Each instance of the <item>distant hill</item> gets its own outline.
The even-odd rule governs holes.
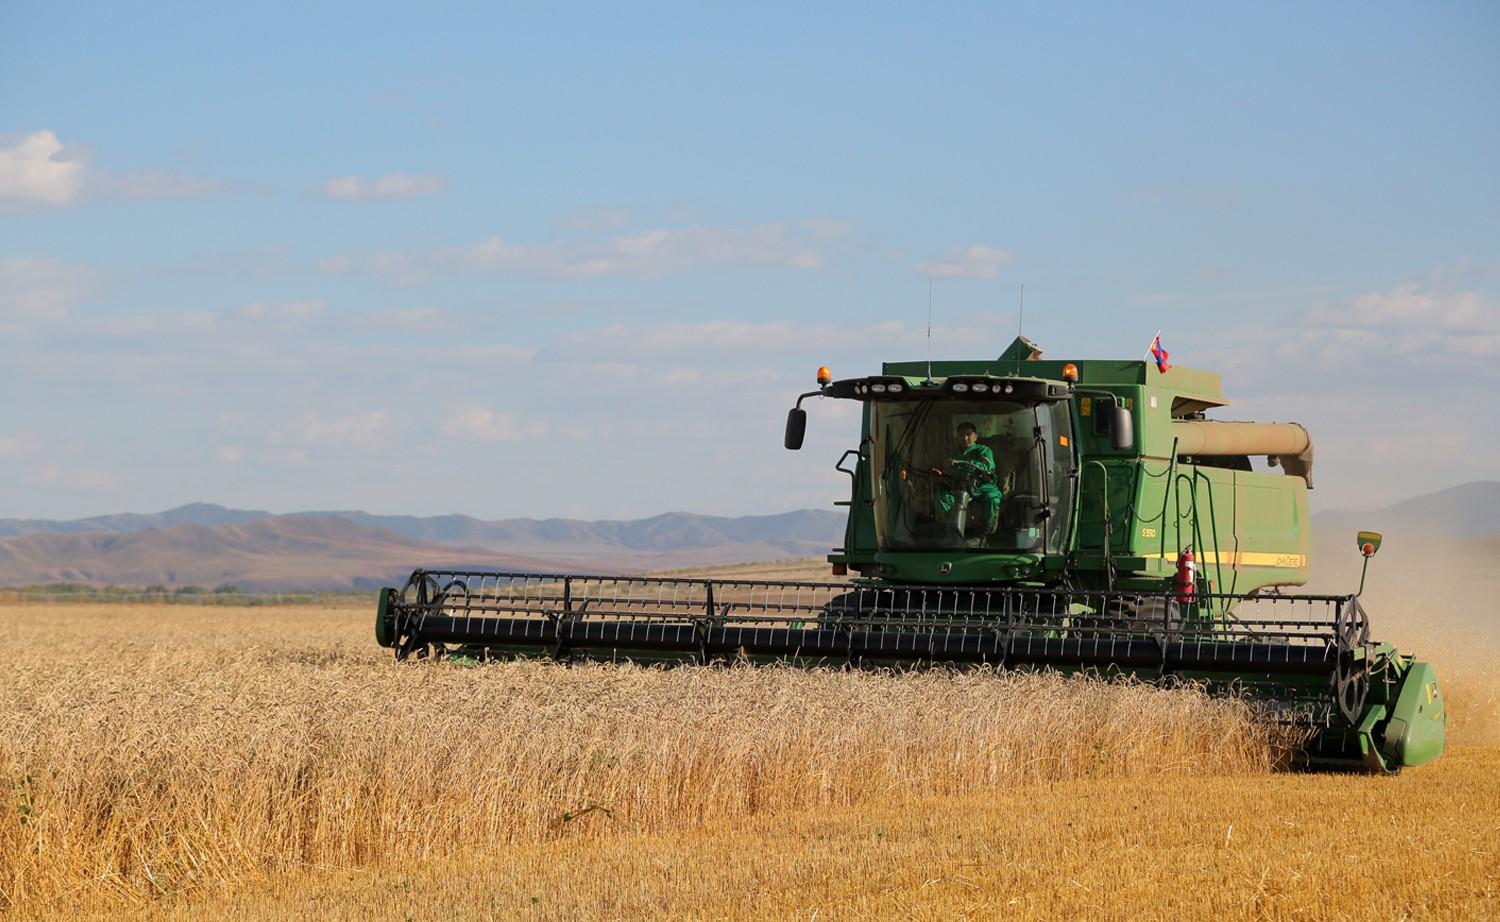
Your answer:
[[[639,521],[589,522],[559,519],[486,522],[466,516],[413,517],[373,516],[361,512],[273,515],[197,503],[154,515],[124,514],[69,521],[4,520],[0,540],[0,586],[72,582],[95,586],[235,586],[246,591],[366,589],[401,584],[416,566],[535,571],[628,572],[785,560],[826,554],[842,537],[843,517],[830,511],[809,511],[734,519],[674,513]]]
[[[690,550],[745,543],[765,545],[791,557],[825,553],[842,535],[844,516],[828,510],[805,510],[781,514],[733,518],[671,513],[641,520],[587,522],[569,519],[535,519],[485,520],[458,514],[426,517],[373,515],[360,511],[309,511],[280,516],[265,511],[235,510],[212,504],[194,503],[156,514],[127,513],[73,520],[0,519],[0,538],[44,534],[118,534],[188,524],[211,528],[283,517],[336,518],[438,544],[481,547],[511,551],[545,545],[594,549],[609,548],[651,552]]]
[[[365,526],[385,529],[440,544],[469,545],[513,553],[535,552],[539,546],[561,559],[600,554],[617,556],[623,551],[654,555],[676,552],[702,553],[714,548],[754,548],[754,553],[746,561],[792,558],[825,554],[842,538],[844,516],[831,511],[805,510],[777,515],[732,518],[670,513],[642,520],[593,522],[565,519],[484,521],[461,515],[426,517],[375,516],[360,512],[313,513],[317,515],[336,515]]]
[[[125,533],[150,528],[164,528],[184,524],[212,527],[222,525],[244,523],[272,517],[272,513],[261,511],[233,510],[213,504],[193,503],[160,513],[150,514],[126,513],[66,521],[18,519],[0,519],[0,537],[45,534]]]
[[[1333,510],[1312,515],[1316,530],[1347,530],[1352,534],[1357,530],[1465,538],[1500,535],[1500,481],[1481,481],[1466,484],[1402,501],[1384,508],[1367,512]]]
[[[474,548],[458,549],[417,541],[393,532],[367,528],[339,518],[280,516],[239,524],[211,527],[183,524],[124,533],[43,534],[0,540],[0,584],[11,586],[67,582],[96,586],[198,586],[209,588],[231,585],[248,592],[360,590],[402,584],[416,565],[497,569],[536,569],[544,564],[539,559],[497,554]]]

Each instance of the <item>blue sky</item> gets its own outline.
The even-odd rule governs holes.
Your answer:
[[[1318,445],[1315,508],[1367,508],[1500,472],[1500,4],[1472,3],[1026,5],[588,4],[99,4],[0,1],[0,517],[64,518],[210,502],[242,508],[615,519],[679,510],[730,516],[829,507],[846,489],[832,463],[857,440],[855,408],[820,402],[801,454],[780,448],[785,412],[823,363],[848,376],[927,355],[929,283],[934,357],[993,357],[1016,335],[1022,284],[1025,332],[1054,358],[1140,357],[1159,328],[1176,364],[1220,371],[1231,404],[1218,418],[1303,422]]]

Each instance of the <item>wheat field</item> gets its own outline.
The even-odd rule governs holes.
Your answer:
[[[0,778],[7,788],[0,828],[0,912],[19,918],[535,918],[539,919],[678,918],[1482,918],[1500,915],[1500,793],[1493,663],[1485,653],[1443,675],[1453,716],[1449,753],[1436,763],[1389,778],[1277,772],[1291,740],[1254,720],[1241,704],[1196,693],[1049,675],[943,671],[895,674],[745,667],[725,669],[394,662],[374,641],[368,605],[249,607],[41,604],[0,608],[12,655],[0,678]]]

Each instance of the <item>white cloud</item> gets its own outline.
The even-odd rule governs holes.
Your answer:
[[[656,228],[619,236],[598,243],[570,244],[555,242],[538,245],[516,245],[496,235],[454,255],[454,262],[471,271],[512,271],[556,277],[631,276],[653,277],[689,271],[700,266],[751,265],[819,268],[825,264],[824,254],[806,244],[804,233],[781,223],[746,229],[700,226],[678,229]]]
[[[23,479],[28,486],[50,488],[57,488],[93,492],[108,492],[118,490],[124,482],[122,477],[113,472],[88,469],[69,468],[53,463],[27,474]]]
[[[1434,279],[1403,285],[1385,292],[1370,292],[1338,301],[1317,301],[1310,307],[1296,333],[1279,344],[1277,354],[1288,357],[1306,356],[1333,365],[1377,362],[1389,357],[1420,362],[1445,359],[1490,360],[1489,365],[1500,356],[1500,299],[1488,291],[1448,290]]]
[[[810,218],[797,222],[797,226],[803,229],[816,239],[827,240],[847,237],[853,234],[856,229],[855,225],[849,222],[820,218]]]
[[[1313,328],[1299,330],[1288,337],[1283,338],[1274,348],[1274,355],[1279,359],[1307,359],[1326,367],[1343,365],[1380,351],[1386,344],[1385,338],[1368,330]]]
[[[302,301],[287,301],[268,304],[260,302],[250,302],[231,314],[233,318],[259,324],[281,324],[296,323],[312,319],[321,313],[325,307],[325,302],[320,299],[313,299]]]
[[[490,443],[533,440],[544,438],[548,435],[548,428],[544,423],[536,422],[522,423],[510,414],[498,413],[485,406],[474,405],[453,409],[443,421],[441,427],[443,435],[449,438]]]
[[[222,193],[230,189],[230,184],[219,178],[173,173],[154,168],[143,173],[114,175],[96,172],[91,174],[91,182],[105,192],[131,201],[146,200],[199,198]]]
[[[36,131],[9,145],[0,144],[0,208],[9,202],[21,205],[66,205],[77,199],[82,191],[86,168],[78,153],[70,150],[50,131]]]
[[[1462,332],[1500,333],[1500,300],[1483,291],[1447,291],[1423,282],[1413,282],[1385,292],[1372,292],[1339,302],[1317,301],[1308,312],[1308,321],[1316,325],[1334,327],[1381,328],[1405,327],[1415,330],[1436,330]]]
[[[1194,308],[1248,306],[1263,308],[1271,302],[1295,300],[1299,302],[1324,293],[1327,286],[1296,289],[1218,289],[1210,293],[1198,291],[1173,291],[1145,293],[1129,297],[1125,302],[1131,306],[1149,307],[1190,306]],[[1197,269],[1188,274],[1198,277]]]
[[[716,375],[735,362],[771,358],[783,369],[787,358],[795,356],[799,362],[814,358],[821,363],[859,358],[870,363],[848,374],[874,373],[880,360],[892,359],[902,352],[913,359],[927,352],[925,322],[881,321],[853,327],[841,324],[799,324],[783,320],[760,323],[715,320],[701,323],[617,324],[563,334],[544,353],[550,361],[618,361],[631,363],[631,367],[648,367],[666,360],[711,368]],[[978,358],[998,354],[1014,335],[1013,329],[1002,329],[997,316],[980,314],[945,325],[937,332],[943,341],[960,344],[966,356]]]
[[[915,270],[919,275],[931,278],[994,278],[999,275],[1002,266],[1016,261],[1017,257],[1011,253],[980,244],[976,244],[966,248],[955,248],[948,250],[940,260],[916,263]]]
[[[569,230],[607,230],[622,227],[629,222],[634,212],[631,208],[584,207],[569,210],[556,221],[557,228]]]
[[[213,439],[217,444],[213,451],[213,460],[222,465],[246,464],[255,466],[281,462],[305,464],[308,459],[305,442],[319,439],[327,424],[314,412],[307,413],[301,419],[290,421],[280,419],[270,422],[259,411],[238,411],[219,414],[215,417]],[[356,449],[367,451],[372,447],[367,444]]]
[[[601,260],[585,257],[570,259],[563,244],[554,242],[537,245],[514,244],[494,235],[468,248],[448,254],[447,260],[470,272],[505,272],[510,271],[556,277],[608,274],[608,265]],[[386,274],[393,265],[408,265],[406,261],[397,262],[389,254],[371,261],[370,266],[379,274]]]
[[[470,246],[423,253],[385,253],[363,258],[341,256],[322,261],[320,268],[329,274],[363,273],[394,278],[404,283],[416,282],[444,269],[475,273],[512,273],[553,278],[630,277],[652,278],[687,272],[703,267],[734,266],[764,266],[809,269],[823,268],[829,259],[821,244],[844,232],[844,226],[828,222],[813,222],[807,225],[771,224],[746,229],[709,226],[648,229],[594,241],[549,241],[535,244],[515,243],[495,234]]]
[[[19,141],[7,144],[0,138],[0,212],[38,206],[62,207],[78,203],[91,193],[130,200],[194,198],[223,192],[230,186],[221,179],[172,173],[158,169],[132,174],[114,174],[88,168],[82,148],[61,141],[52,130],[31,132]]]
[[[1482,389],[1476,382],[1500,379],[1500,295],[1478,286],[1460,290],[1450,287],[1452,274],[1444,272],[1386,290],[1314,301],[1298,314],[1287,316],[1252,314],[1241,324],[1210,335],[1205,332],[1183,342],[1182,364],[1218,370],[1226,379],[1243,382],[1234,389],[1243,397],[1263,399],[1270,395],[1292,395],[1304,404],[1309,393],[1359,395],[1363,405],[1383,406],[1411,389],[1413,381],[1438,379],[1468,382],[1460,394],[1443,399],[1426,420],[1429,426]],[[1377,429],[1391,417],[1382,413],[1365,421]],[[1198,360],[1183,358],[1191,351]],[[1340,400],[1337,405],[1356,413]]]
[[[572,356],[627,356],[633,360],[649,362],[654,358],[685,355],[699,356],[781,352],[807,338],[810,331],[799,330],[790,322],[752,323],[736,321],[711,321],[702,324],[614,325],[566,334],[557,343],[560,353]]]
[[[166,278],[210,278],[229,277],[251,279],[271,278],[294,271],[290,261],[292,248],[284,244],[265,244],[241,251],[194,255],[165,270],[160,270],[159,275]]]
[[[1445,344],[1450,351],[1457,355],[1472,358],[1482,358],[1495,359],[1500,358],[1500,335],[1492,334],[1473,335],[1448,339]]]
[[[510,370],[516,366],[530,361],[537,352],[537,347],[514,343],[499,343],[456,345],[445,344],[438,347],[442,355],[455,364],[472,366],[485,369],[503,368]]]
[[[10,323],[65,319],[76,304],[91,295],[98,286],[102,274],[96,270],[57,259],[21,256],[17,257],[0,257],[0,328]]]
[[[326,305],[320,298],[300,301],[250,302],[239,307],[216,311],[197,309],[134,313],[104,316],[79,325],[77,331],[78,335],[92,335],[122,340],[131,337],[150,337],[157,348],[179,345],[191,346],[205,338],[213,338],[216,349],[241,345],[253,338],[278,337],[285,335],[285,327],[310,323],[324,312]],[[226,331],[233,327],[233,340],[225,341]]]
[[[317,411],[306,412],[288,431],[279,431],[272,434],[272,442],[291,440],[307,445],[337,447],[358,447],[371,448],[381,445],[383,434],[390,429],[393,419],[389,412],[382,410],[360,414],[327,418]]]
[[[355,316],[348,316],[340,319],[340,326],[350,331],[365,333],[388,334],[394,333],[409,334],[433,333],[456,328],[458,321],[447,309],[433,306],[369,311]]]
[[[358,261],[354,256],[347,254],[341,254],[336,256],[323,258],[317,261],[317,270],[324,275],[345,275],[357,273],[360,268]]]
[[[1308,388],[1317,381],[1361,382],[1361,388],[1381,390],[1399,380],[1405,386],[1413,373],[1442,373],[1494,379],[1500,374],[1500,297],[1483,273],[1471,273],[1448,268],[1385,291],[1369,291],[1341,298],[1316,298],[1299,312],[1199,338],[1196,349],[1205,361],[1196,365],[1257,378],[1269,392],[1288,387]],[[1274,376],[1264,376],[1268,367],[1275,367]]]
[[[395,173],[368,181],[356,176],[341,177],[329,180],[315,193],[325,198],[347,201],[367,201],[381,199],[404,199],[436,194],[445,190],[449,183],[445,178],[430,174],[422,174],[410,176],[403,173]]]
[[[44,446],[44,440],[39,434],[28,432],[22,432],[14,435],[0,435],[0,459],[13,460],[38,454]]]

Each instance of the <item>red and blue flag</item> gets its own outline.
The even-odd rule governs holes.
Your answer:
[[[1169,370],[1171,366],[1168,362],[1169,354],[1160,344],[1160,332],[1158,332],[1154,338],[1150,349],[1150,353],[1156,363],[1160,373],[1164,373]]]

